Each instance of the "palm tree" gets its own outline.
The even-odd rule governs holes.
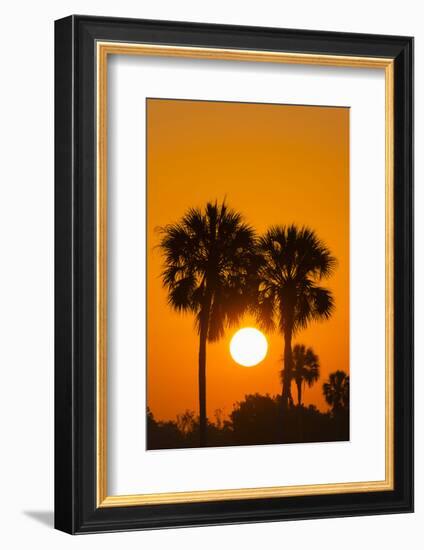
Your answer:
[[[243,221],[242,215],[228,208],[225,202],[206,203],[205,209],[190,208],[178,222],[160,228],[161,236],[160,247],[164,256],[163,285],[168,291],[168,303],[174,309],[180,312],[190,312],[194,314],[196,326],[199,338],[198,373],[199,401],[199,428],[200,446],[207,445],[206,436],[207,423],[206,410],[206,344],[217,340],[223,336],[225,328],[236,323],[252,302],[252,285],[253,277],[257,272],[256,237],[253,229]]]
[[[301,344],[296,344],[293,348],[292,352],[293,356],[293,363],[292,378],[295,382],[297,388],[298,400],[298,405],[301,406],[302,402],[302,388],[305,384],[310,387],[319,379],[320,373],[320,368],[318,356],[313,352],[312,348],[305,348],[305,346]],[[281,372],[282,383],[284,379],[284,368]]]
[[[338,370],[333,373],[331,373],[327,382],[323,384],[323,393],[326,401],[332,408],[333,413],[336,413],[345,410],[349,407],[349,376],[344,371]]]
[[[314,231],[306,227],[299,228],[295,225],[271,227],[264,236],[259,239],[258,249],[263,259],[263,264],[258,271],[260,281],[257,308],[258,321],[265,330],[274,330],[277,325],[284,338],[284,371],[282,387],[282,406],[285,411],[291,399],[291,386],[293,362],[292,355],[292,337],[301,329],[305,328],[312,320],[329,319],[335,306],[332,293],[318,284],[321,280],[330,276],[335,268],[336,261],[322,241],[319,240]]]

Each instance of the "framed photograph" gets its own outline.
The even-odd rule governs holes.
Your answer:
[[[55,304],[55,526],[62,531],[77,533],[404,512],[413,510],[413,116],[413,38],[404,37],[72,16],[55,23]]]

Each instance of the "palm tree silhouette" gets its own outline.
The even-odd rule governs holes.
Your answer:
[[[302,388],[305,384],[310,387],[319,379],[320,373],[320,368],[318,356],[313,351],[310,347],[306,348],[301,344],[296,344],[293,348],[292,352],[293,356],[293,361],[292,378],[295,382],[297,388],[298,400],[298,405],[302,406]],[[282,383],[284,379],[284,369],[280,372]]]
[[[284,338],[284,374],[282,382],[282,406],[285,411],[291,399],[291,386],[293,362],[292,355],[292,338],[300,329],[305,328],[312,320],[329,319],[334,308],[333,294],[329,290],[318,285],[321,279],[329,277],[335,268],[336,260],[325,245],[318,238],[313,230],[306,227],[299,228],[295,225],[271,227],[264,236],[259,239],[258,249],[263,259],[263,264],[258,271],[260,283],[258,295],[257,312],[258,321],[265,330],[273,330],[278,327]]]
[[[199,401],[199,432],[200,446],[207,445],[206,388],[206,343],[216,341],[223,336],[225,327],[235,324],[252,303],[252,282],[254,274],[257,273],[256,237],[253,229],[243,221],[241,214],[228,208],[224,200],[221,204],[208,202],[204,209],[192,208],[187,211],[178,223],[174,223],[161,228],[161,236],[160,247],[164,256],[163,285],[168,291],[168,303],[174,309],[180,312],[190,312],[194,314],[199,338],[198,373]]]
[[[336,413],[349,407],[349,376],[344,371],[338,370],[333,373],[331,373],[327,382],[323,384],[323,393],[326,401],[332,408],[333,413]]]

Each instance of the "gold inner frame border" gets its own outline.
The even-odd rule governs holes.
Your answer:
[[[381,58],[228,49],[96,41],[97,86],[96,90],[97,112],[96,122],[97,138],[96,162],[97,170],[96,182],[97,198],[96,213],[97,251],[96,258],[97,292],[96,378],[97,384],[96,437],[97,507],[139,506],[153,504],[165,504],[314,495],[385,491],[394,490],[394,417],[393,410],[394,388],[393,342],[394,338],[394,193],[394,147],[393,130],[394,108],[394,60],[390,58]],[[180,492],[121,495],[109,496],[107,490],[107,64],[109,55],[127,55],[173,57],[327,66],[384,69],[385,73],[385,205],[386,225],[385,229],[386,299],[385,321],[386,325],[385,408],[385,480],[375,481],[229,489]]]

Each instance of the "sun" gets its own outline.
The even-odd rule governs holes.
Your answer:
[[[248,367],[254,366],[261,362],[266,356],[268,348],[268,343],[266,338],[262,332],[254,328],[242,328],[235,333],[230,342],[230,353],[235,362],[243,366]]]

